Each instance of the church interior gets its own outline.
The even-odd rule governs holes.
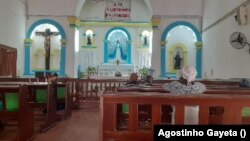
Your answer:
[[[187,124],[202,125],[223,125],[230,124],[241,125],[250,123],[250,70],[250,65],[246,65],[250,56],[250,25],[248,20],[250,9],[250,0],[126,0],[4,0],[0,0],[0,136],[0,140],[17,141],[55,141],[83,140],[90,141],[154,141],[154,126],[161,124],[166,125]],[[173,82],[178,83],[179,87],[171,86],[165,86]],[[192,92],[201,88],[206,87],[198,94]],[[180,85],[184,85],[185,90],[178,90]]]

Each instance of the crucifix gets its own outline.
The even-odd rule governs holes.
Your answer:
[[[50,70],[50,51],[51,47],[50,42],[51,36],[55,36],[59,35],[59,32],[51,32],[49,28],[48,28],[44,31],[46,32],[36,32],[36,35],[39,36],[44,36],[45,40],[44,42],[45,54],[45,68],[46,70]]]

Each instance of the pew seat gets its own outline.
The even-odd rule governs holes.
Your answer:
[[[28,95],[28,89],[26,85],[9,85],[11,86],[4,85],[0,85],[0,116],[0,140],[4,140],[23,141],[27,141],[32,139],[34,135],[34,121],[33,110],[27,99]]]

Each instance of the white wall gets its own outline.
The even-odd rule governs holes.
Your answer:
[[[61,16],[71,16],[76,15],[76,8],[80,0],[28,0],[29,5],[28,10],[29,15],[43,16],[45,15],[50,16],[48,15]]]
[[[203,0],[157,0],[157,3],[156,0],[151,0],[152,7],[153,11],[153,15],[198,15],[202,16],[202,10]]]
[[[13,47],[17,48],[17,75],[22,75],[24,70],[24,48],[25,28],[25,22],[26,18],[25,11],[25,5],[22,0],[0,0],[0,10],[1,8],[0,17],[1,20],[0,25],[0,44],[2,44]]]
[[[215,22],[217,20],[224,16],[227,13],[233,9],[238,6],[246,0],[204,0],[204,7],[203,24],[203,29]]]
[[[244,77],[249,78],[250,76],[250,66],[249,62],[250,58],[250,54],[248,52],[248,47],[238,50],[232,47],[229,42],[230,36],[233,32],[238,31],[243,32],[246,36],[249,41],[250,39],[250,28],[249,21],[247,25],[238,25],[234,18],[234,14],[217,24],[207,31],[203,32],[203,73],[204,77],[211,78],[240,78]],[[221,0],[225,3],[221,3],[221,1],[212,0],[205,0],[205,4],[204,21],[203,25],[209,25],[212,23],[205,18],[209,17],[211,19],[219,19],[218,15],[224,15],[219,12],[222,11],[225,15],[225,11],[231,11],[226,6],[229,0]],[[218,9],[209,9],[211,5],[217,5]],[[235,6],[240,4],[239,3],[235,3],[234,0],[229,1]],[[248,10],[248,15],[250,14],[250,10]],[[235,8],[231,6],[231,10]],[[247,8],[250,9],[249,5]]]

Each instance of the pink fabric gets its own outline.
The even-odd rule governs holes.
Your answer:
[[[188,84],[188,85],[193,81],[195,80],[197,73],[196,69],[194,67],[190,66],[186,66],[182,68],[181,73],[182,73],[182,77],[187,80]]]

